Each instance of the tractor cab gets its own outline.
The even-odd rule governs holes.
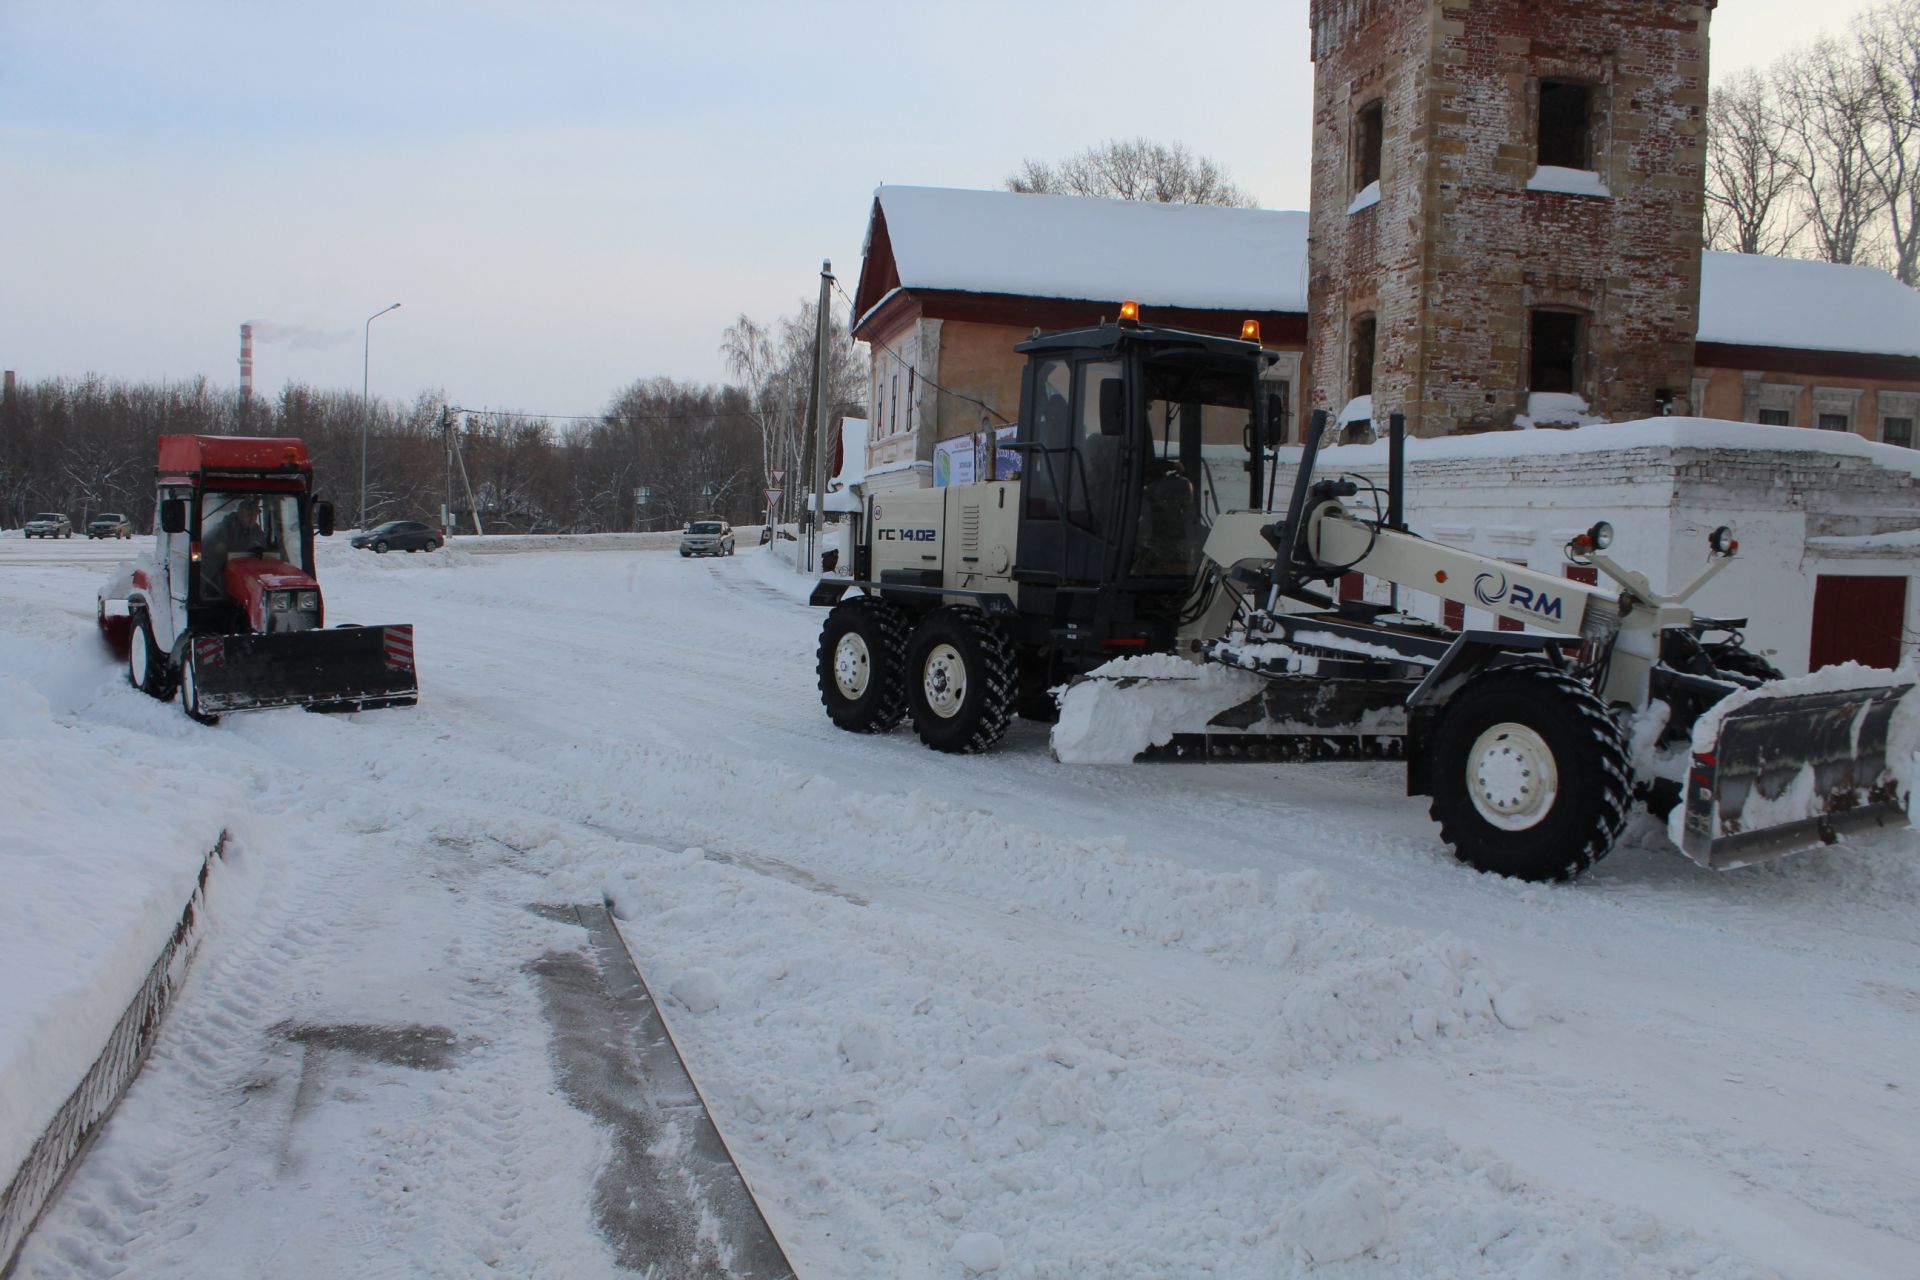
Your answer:
[[[1262,504],[1263,458],[1283,427],[1279,397],[1269,396],[1262,375],[1278,358],[1258,345],[1256,328],[1247,341],[1141,325],[1124,311],[1119,323],[1033,338],[1015,348],[1029,357],[1023,377],[1021,422],[1014,447],[1024,455],[1019,493],[1020,517],[1014,578],[1021,584],[1021,610],[1091,625],[1096,637],[1149,635],[1155,648],[1170,636],[1182,602],[1191,592],[1207,531],[1221,510]]]

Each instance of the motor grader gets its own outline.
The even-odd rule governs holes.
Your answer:
[[[1284,407],[1267,376],[1277,359],[1251,328],[1243,341],[1146,325],[1124,309],[1120,321],[1024,341],[1017,478],[870,497],[846,578],[823,578],[811,600],[830,607],[818,647],[818,683],[829,718],[847,731],[880,732],[908,719],[927,746],[954,753],[991,749],[1016,713],[1054,721],[1052,748],[1061,760],[1122,762],[1138,757],[1404,758],[1408,793],[1428,796],[1443,838],[1466,864],[1535,881],[1576,877],[1611,851],[1636,800],[1665,816],[1676,843],[1700,865],[1724,869],[1833,840],[1850,828],[1903,822],[1911,769],[1888,757],[1889,723],[1910,682],[1795,693],[1737,641],[1738,620],[1695,618],[1685,603],[1737,553],[1731,530],[1714,531],[1698,578],[1670,594],[1606,556],[1611,531],[1603,522],[1570,541],[1566,555],[1610,580],[1595,586],[1427,540],[1404,526],[1398,421],[1388,487],[1367,511],[1361,481],[1315,475],[1325,415],[1314,415],[1282,507],[1275,507]],[[1337,598],[1336,583],[1349,573],[1488,612],[1526,630],[1450,630],[1390,604]]]
[[[164,702],[175,696],[187,716],[210,725],[225,712],[293,706],[319,711],[349,711],[413,705],[418,697],[411,624],[325,627],[325,602],[315,573],[314,539],[333,533],[333,506],[314,497],[312,467],[303,441],[283,438],[165,435],[157,442],[158,527],[153,548],[117,568],[96,594],[99,626],[109,645],[126,653],[129,684]]]

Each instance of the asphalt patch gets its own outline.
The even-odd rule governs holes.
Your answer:
[[[623,1267],[648,1275],[773,1280],[794,1274],[717,1131],[604,907],[571,908],[572,921],[589,931],[589,951],[550,951],[525,967],[538,985],[551,1035],[550,1053],[563,1096],[610,1133],[613,1152],[595,1182],[593,1209],[597,1225]],[[547,918],[562,918],[552,907],[535,908]]]

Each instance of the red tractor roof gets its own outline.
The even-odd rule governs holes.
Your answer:
[[[284,477],[307,477],[311,475],[311,465],[305,443],[297,438],[276,438],[198,435],[164,435],[159,438],[157,471],[163,476],[197,476],[212,473],[237,473]]]

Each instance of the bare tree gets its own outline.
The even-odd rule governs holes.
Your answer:
[[[1896,276],[1910,286],[1920,285],[1920,0],[1894,0],[1861,14],[1853,29],[1870,82],[1877,144],[1868,148],[1867,162],[1872,181],[1884,204]]]
[[[1795,176],[1797,198],[1812,251],[1830,263],[1856,263],[1871,257],[1886,200],[1873,173],[1884,161],[1875,153],[1886,145],[1886,132],[1875,127],[1876,81],[1857,46],[1824,37],[1808,49],[1778,63],[1773,78],[1779,105],[1778,116],[1788,144],[1783,157]]]
[[[761,429],[763,476],[782,468],[789,473],[783,505],[791,513],[800,494],[800,450],[805,434],[809,389],[813,373],[817,303],[803,300],[797,313],[779,318],[771,327],[763,327],[743,314],[726,331],[720,348],[731,373],[742,381]],[[837,415],[861,412],[869,371],[867,361],[849,335],[847,323],[836,313],[829,320],[829,355],[827,396],[830,422],[837,420]]]
[[[1776,101],[1767,83],[1749,69],[1712,94],[1708,114],[1709,132],[1706,183],[1706,241],[1709,247],[1751,254],[1783,254],[1791,243],[1796,229],[1791,220],[1795,173],[1787,158],[1788,141]]]
[[[1210,204],[1231,207],[1254,207],[1255,199],[1232,183],[1226,170],[1212,159],[1192,153],[1182,144],[1165,145],[1138,138],[1124,141],[1110,140],[1053,165],[1027,158],[1005,184],[1009,191],[1034,194],[1069,194],[1177,204]]]

